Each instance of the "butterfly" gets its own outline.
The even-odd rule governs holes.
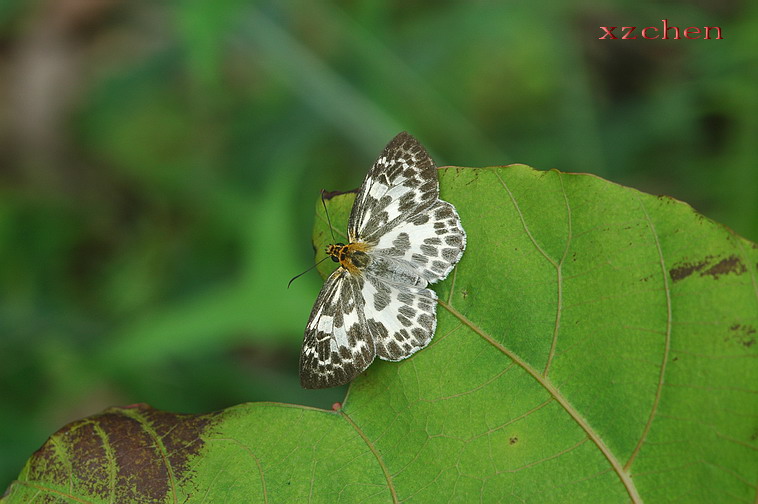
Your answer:
[[[327,246],[326,253],[339,266],[326,280],[315,302],[306,326],[300,361],[300,376],[302,387],[311,389],[332,387],[350,382],[370,365],[376,357],[389,361],[400,361],[428,345],[435,332],[437,296],[427,285],[445,279],[461,258],[466,246],[466,235],[454,205],[440,199],[436,166],[422,145],[412,136],[403,132],[390,141],[367,174],[357,194],[348,222],[348,244],[337,243]]]

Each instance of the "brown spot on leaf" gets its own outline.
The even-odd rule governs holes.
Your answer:
[[[669,271],[671,278],[675,282],[685,279],[696,272],[700,272],[701,277],[708,275],[716,279],[723,275],[731,273],[738,274],[742,274],[747,271],[746,267],[737,256],[732,255],[713,264],[716,259],[714,256],[706,256],[702,261],[690,262],[683,262],[678,264]]]
[[[512,445],[516,444],[518,442],[518,438],[514,436],[509,439],[509,444]]]
[[[219,414],[197,415],[185,415],[161,412],[141,403],[121,408],[111,408],[100,414],[71,423],[58,431],[29,459],[28,474],[24,479],[64,486],[73,484],[72,493],[113,502],[163,502],[177,483],[189,478],[188,463],[203,447],[202,435],[212,424]]]
[[[749,348],[756,343],[756,328],[750,325],[734,324],[729,327],[730,332],[727,336],[724,341],[729,342],[735,342],[747,348]]]
[[[712,256],[707,256],[704,260],[697,262],[683,262],[672,268],[669,272],[672,279],[675,282],[685,279],[694,273],[703,269],[707,266],[713,258]]]
[[[745,266],[738,257],[732,255],[720,261],[705,271],[701,273],[701,276],[710,275],[717,279],[719,276],[734,273],[738,275],[746,272],[747,270]]]

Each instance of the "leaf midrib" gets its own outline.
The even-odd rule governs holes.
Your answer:
[[[654,237],[664,276],[664,283],[666,288],[668,313],[666,337],[666,350],[663,357],[664,363],[659,378],[655,404],[649,416],[645,431],[641,437],[632,456],[623,466],[599,435],[549,380],[548,375],[555,351],[560,325],[562,309],[562,266],[569,250],[572,237],[571,209],[561,173],[556,170],[566,208],[567,220],[567,239],[561,258],[557,261],[545,251],[533,236],[515,197],[499,172],[498,167],[492,167],[492,171],[507,194],[517,213],[525,233],[537,250],[556,270],[558,289],[555,321],[550,350],[544,372],[540,373],[512,352],[507,349],[491,336],[451,306],[452,291],[447,303],[439,299],[439,304],[466,325],[515,362],[541,384],[585,432],[609,462],[626,489],[632,501],[638,504],[642,502],[628,470],[645,438],[656,412],[670,344],[671,324],[671,304],[669,288],[665,276],[665,268],[660,243],[654,227],[641,201],[640,202]]]
[[[460,321],[512,360],[529,374],[558,402],[577,424],[584,430],[590,440],[595,444],[611,465],[627,491],[633,503],[642,503],[642,500],[630,476],[623,468],[620,462],[598,434],[562,394],[558,390],[549,379],[543,376],[522,359],[498,342],[493,337],[471,321],[446,302],[438,300],[439,304]]]

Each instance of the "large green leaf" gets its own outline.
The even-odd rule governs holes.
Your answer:
[[[430,346],[402,363],[377,362],[351,385],[349,395],[337,411],[270,403],[246,404],[205,416],[174,415],[142,407],[115,409],[65,427],[34,454],[2,502],[8,504],[40,498],[63,502],[557,502],[754,502],[758,485],[758,402],[757,398],[758,247],[669,197],[653,197],[591,176],[535,171],[523,165],[498,168],[441,168],[441,196],[456,205],[468,234],[468,250],[452,275],[436,287],[440,299],[438,332]],[[336,233],[343,233],[353,194],[327,200]],[[314,239],[320,259],[331,237],[319,203]],[[335,265],[327,260],[322,275]]]

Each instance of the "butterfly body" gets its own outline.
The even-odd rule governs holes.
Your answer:
[[[348,223],[348,244],[337,243],[327,246],[327,255],[340,265],[327,279],[315,303],[306,328],[300,363],[301,384],[306,388],[324,388],[347,383],[368,367],[375,357],[391,361],[405,359],[431,342],[436,326],[436,293],[426,286],[445,278],[460,259],[465,248],[466,236],[455,208],[450,203],[440,200],[436,167],[422,146],[410,135],[402,132],[390,142],[367,175],[356,197]]]
[[[360,274],[360,271],[368,265],[370,259],[366,251],[369,250],[369,245],[360,243],[351,243],[347,245],[340,243],[328,245],[326,249],[326,253],[334,262],[338,262],[344,268],[354,275]]]

